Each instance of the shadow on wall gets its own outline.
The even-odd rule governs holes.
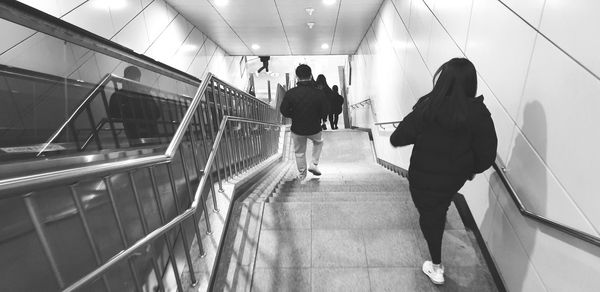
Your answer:
[[[508,290],[523,291],[528,273],[532,253],[535,246],[537,232],[540,228],[539,224],[527,218],[523,220],[527,225],[519,228],[525,228],[527,232],[514,231],[517,235],[521,245],[528,256],[524,258],[517,258],[518,254],[505,250],[519,247],[502,246],[508,243],[503,235],[512,225],[501,226],[502,214],[494,214],[501,211],[492,207],[497,197],[494,193],[505,198],[497,200],[508,200],[510,205],[514,203],[505,190],[501,180],[497,173],[493,172],[490,177],[490,187],[488,193],[490,205],[484,216],[481,229],[490,230],[489,245],[498,249],[505,249],[504,254],[498,254],[496,261],[508,263],[509,270],[505,264],[503,271]],[[517,135],[511,153],[511,157],[506,167],[508,171],[521,170],[519,177],[520,184],[529,185],[535,185],[535,193],[529,193],[519,192],[519,190],[528,188],[519,188],[515,182],[512,183],[525,207],[537,214],[546,215],[547,187],[546,171],[543,164],[531,163],[523,159],[523,155],[516,155],[531,152],[528,143],[522,135]],[[531,102],[525,106],[521,128],[523,133],[531,133],[535,131],[539,138],[539,146],[536,150],[541,157],[546,157],[547,139],[547,125],[544,110],[540,102]],[[508,258],[502,258],[507,252],[513,255]],[[503,190],[494,190],[496,185]],[[520,215],[515,205],[514,210]],[[509,217],[509,212],[504,212]],[[501,206],[500,202],[496,203]]]

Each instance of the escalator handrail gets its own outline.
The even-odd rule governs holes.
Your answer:
[[[512,185],[506,175],[506,169],[502,164],[501,160],[497,157],[492,166],[508,192],[519,211],[522,215],[542,223],[555,229],[596,246],[600,247],[600,237],[575,229],[538,214],[530,210],[525,206]],[[388,121],[374,124],[380,126],[391,124],[395,129],[401,121]]]
[[[224,116],[221,122],[210,153],[204,168],[198,187],[194,195],[194,199],[189,208],[168,222],[164,224],[137,241],[128,248],[121,251],[103,264],[95,269],[66,288],[62,291],[75,291],[83,287],[88,283],[101,276],[110,269],[133,254],[138,250],[151,243],[152,241],[165,234],[175,227],[179,226],[181,223],[193,215],[197,210],[202,198],[202,193],[209,177],[207,174],[213,168],[213,164],[218,150],[220,146],[220,142],[226,129],[226,126],[229,121],[277,127],[281,127],[281,124],[268,122],[259,121],[238,117],[228,116]],[[202,79],[206,81],[211,79]]]

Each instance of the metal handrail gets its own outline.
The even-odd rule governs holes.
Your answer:
[[[226,129],[226,124],[230,121],[261,125],[280,127],[280,124],[274,123],[257,121],[243,118],[229,116],[225,116],[221,122],[215,139],[201,178],[192,203],[190,207],[182,213],[160,227],[146,235],[128,248],[120,252],[105,263],[72,284],[62,291],[74,291],[84,286],[84,285],[100,276],[109,269],[124,260],[129,256],[134,254],[135,251],[145,246],[155,239],[169,231],[193,215],[196,211],[202,197],[202,192],[207,181],[208,174],[212,168],[223,135]]]
[[[364,107],[364,105],[369,104],[371,104],[371,99],[369,98],[367,99],[363,100],[359,102],[355,103],[351,105],[348,106],[352,108],[353,109],[355,109],[359,107]]]
[[[385,127],[382,126],[386,125],[391,124],[395,129],[397,126],[401,121],[393,121],[389,122],[378,122],[373,124],[376,125],[380,127],[381,129],[385,130]]]
[[[590,234],[570,227],[543,216],[537,214],[526,208],[509,181],[505,173],[506,173],[507,169],[499,163],[499,157],[493,162],[492,166],[500,178],[504,186],[508,192],[519,211],[523,216],[527,217],[551,227],[562,232],[592,244],[600,247],[600,237],[595,236]],[[391,124],[396,128],[401,121],[389,121],[391,122],[374,123],[382,128],[382,125]]]

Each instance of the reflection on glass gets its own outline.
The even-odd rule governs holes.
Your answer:
[[[198,86],[174,79],[150,70],[123,61],[38,32],[0,55],[0,162],[70,155],[82,152],[95,153],[106,153],[118,149],[134,147],[159,147],[170,142],[170,138],[177,128]]]

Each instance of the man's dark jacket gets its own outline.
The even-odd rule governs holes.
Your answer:
[[[317,134],[321,131],[321,117],[327,115],[327,99],[322,91],[316,88],[313,82],[309,81],[302,81],[297,84],[298,86],[287,91],[282,101],[280,108],[282,115],[292,119],[291,131],[296,134],[305,136]]]
[[[468,114],[466,126],[455,129],[451,129],[439,122],[430,122],[424,119],[422,108],[418,107],[405,117],[391,136],[390,141],[393,146],[402,146],[414,144],[409,167],[409,182],[412,188],[427,190],[447,192],[457,192],[470,176],[474,174],[483,172],[491,166],[496,156],[497,140],[495,129],[490,113],[483,102],[483,95],[467,103]]]

